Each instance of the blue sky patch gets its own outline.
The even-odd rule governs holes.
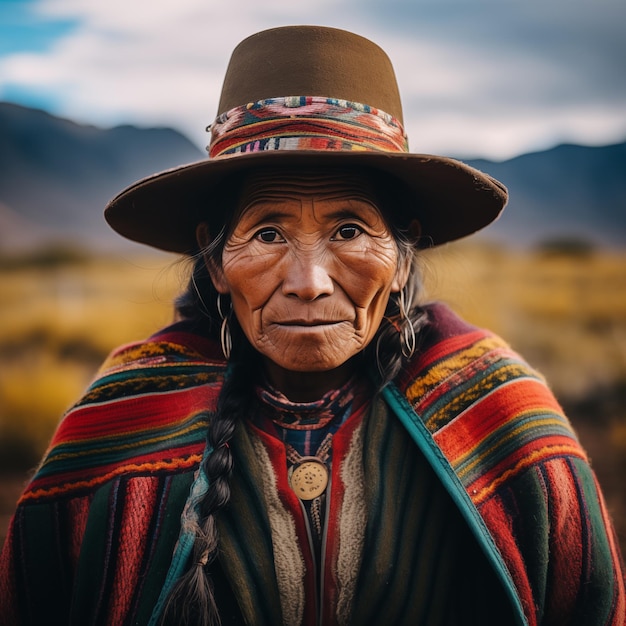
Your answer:
[[[39,53],[47,50],[60,38],[64,37],[79,25],[78,20],[62,19],[50,19],[38,13],[34,8],[35,0],[0,0],[0,55],[5,56],[9,54],[27,52]]]

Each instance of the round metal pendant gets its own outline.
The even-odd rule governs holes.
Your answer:
[[[298,497],[302,500],[312,500],[323,494],[328,484],[328,470],[322,462],[315,458],[305,457],[296,465],[292,469],[289,477],[290,485]]]

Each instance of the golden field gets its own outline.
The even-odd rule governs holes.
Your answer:
[[[424,270],[430,298],[443,300],[470,321],[501,334],[547,377],[571,418],[590,455],[612,510],[622,545],[626,551],[626,491],[622,485],[626,466],[626,253],[577,250],[514,252],[487,245],[456,244],[424,254]],[[4,534],[9,514],[29,471],[36,464],[64,410],[80,395],[106,354],[116,345],[142,338],[171,321],[172,299],[186,281],[187,266],[171,256],[100,258],[53,256],[36,259],[0,260],[0,473],[0,540]]]

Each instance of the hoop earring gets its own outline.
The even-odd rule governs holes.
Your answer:
[[[415,331],[407,312],[404,287],[399,293],[398,298],[398,305],[401,321],[401,330],[400,334],[401,350],[403,355],[406,359],[410,359],[414,354],[416,347],[416,338]]]
[[[220,340],[222,351],[226,359],[229,360],[232,350],[232,338],[228,324],[228,320],[232,311],[232,301],[230,304],[230,309],[227,315],[224,314],[222,307],[221,294],[218,294],[217,299],[217,311],[222,321],[220,329]]]

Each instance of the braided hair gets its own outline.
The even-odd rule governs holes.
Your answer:
[[[206,444],[211,453],[204,458],[202,468],[210,484],[200,505],[200,519],[195,530],[195,538],[190,567],[174,586],[163,611],[162,624],[217,626],[221,623],[210,575],[211,566],[218,554],[218,537],[216,518],[219,512],[229,501],[230,493],[229,481],[233,466],[232,452],[228,444],[234,433],[236,426],[249,416],[253,406],[254,386],[252,382],[258,374],[260,361],[259,355],[248,342],[235,317],[231,316],[229,326],[232,338],[232,348],[227,373],[218,401],[216,413],[212,418],[206,434]],[[391,295],[381,324],[373,340],[360,355],[360,363],[365,375],[373,375],[380,390],[397,376],[406,360],[418,346],[416,342],[427,321],[427,315],[422,306],[422,273],[416,252],[416,242],[406,232],[390,224],[391,231],[397,246],[399,267],[409,267],[409,276],[402,294]],[[187,288],[176,300],[177,317],[192,323],[195,331],[219,341],[221,320],[217,304],[218,294],[212,283],[206,261],[207,257],[219,267],[228,229],[223,227],[207,249],[197,251],[193,258],[193,266]],[[407,337],[412,339],[410,349],[407,348]],[[386,198],[390,188],[385,185]],[[382,206],[383,214],[388,214]]]

